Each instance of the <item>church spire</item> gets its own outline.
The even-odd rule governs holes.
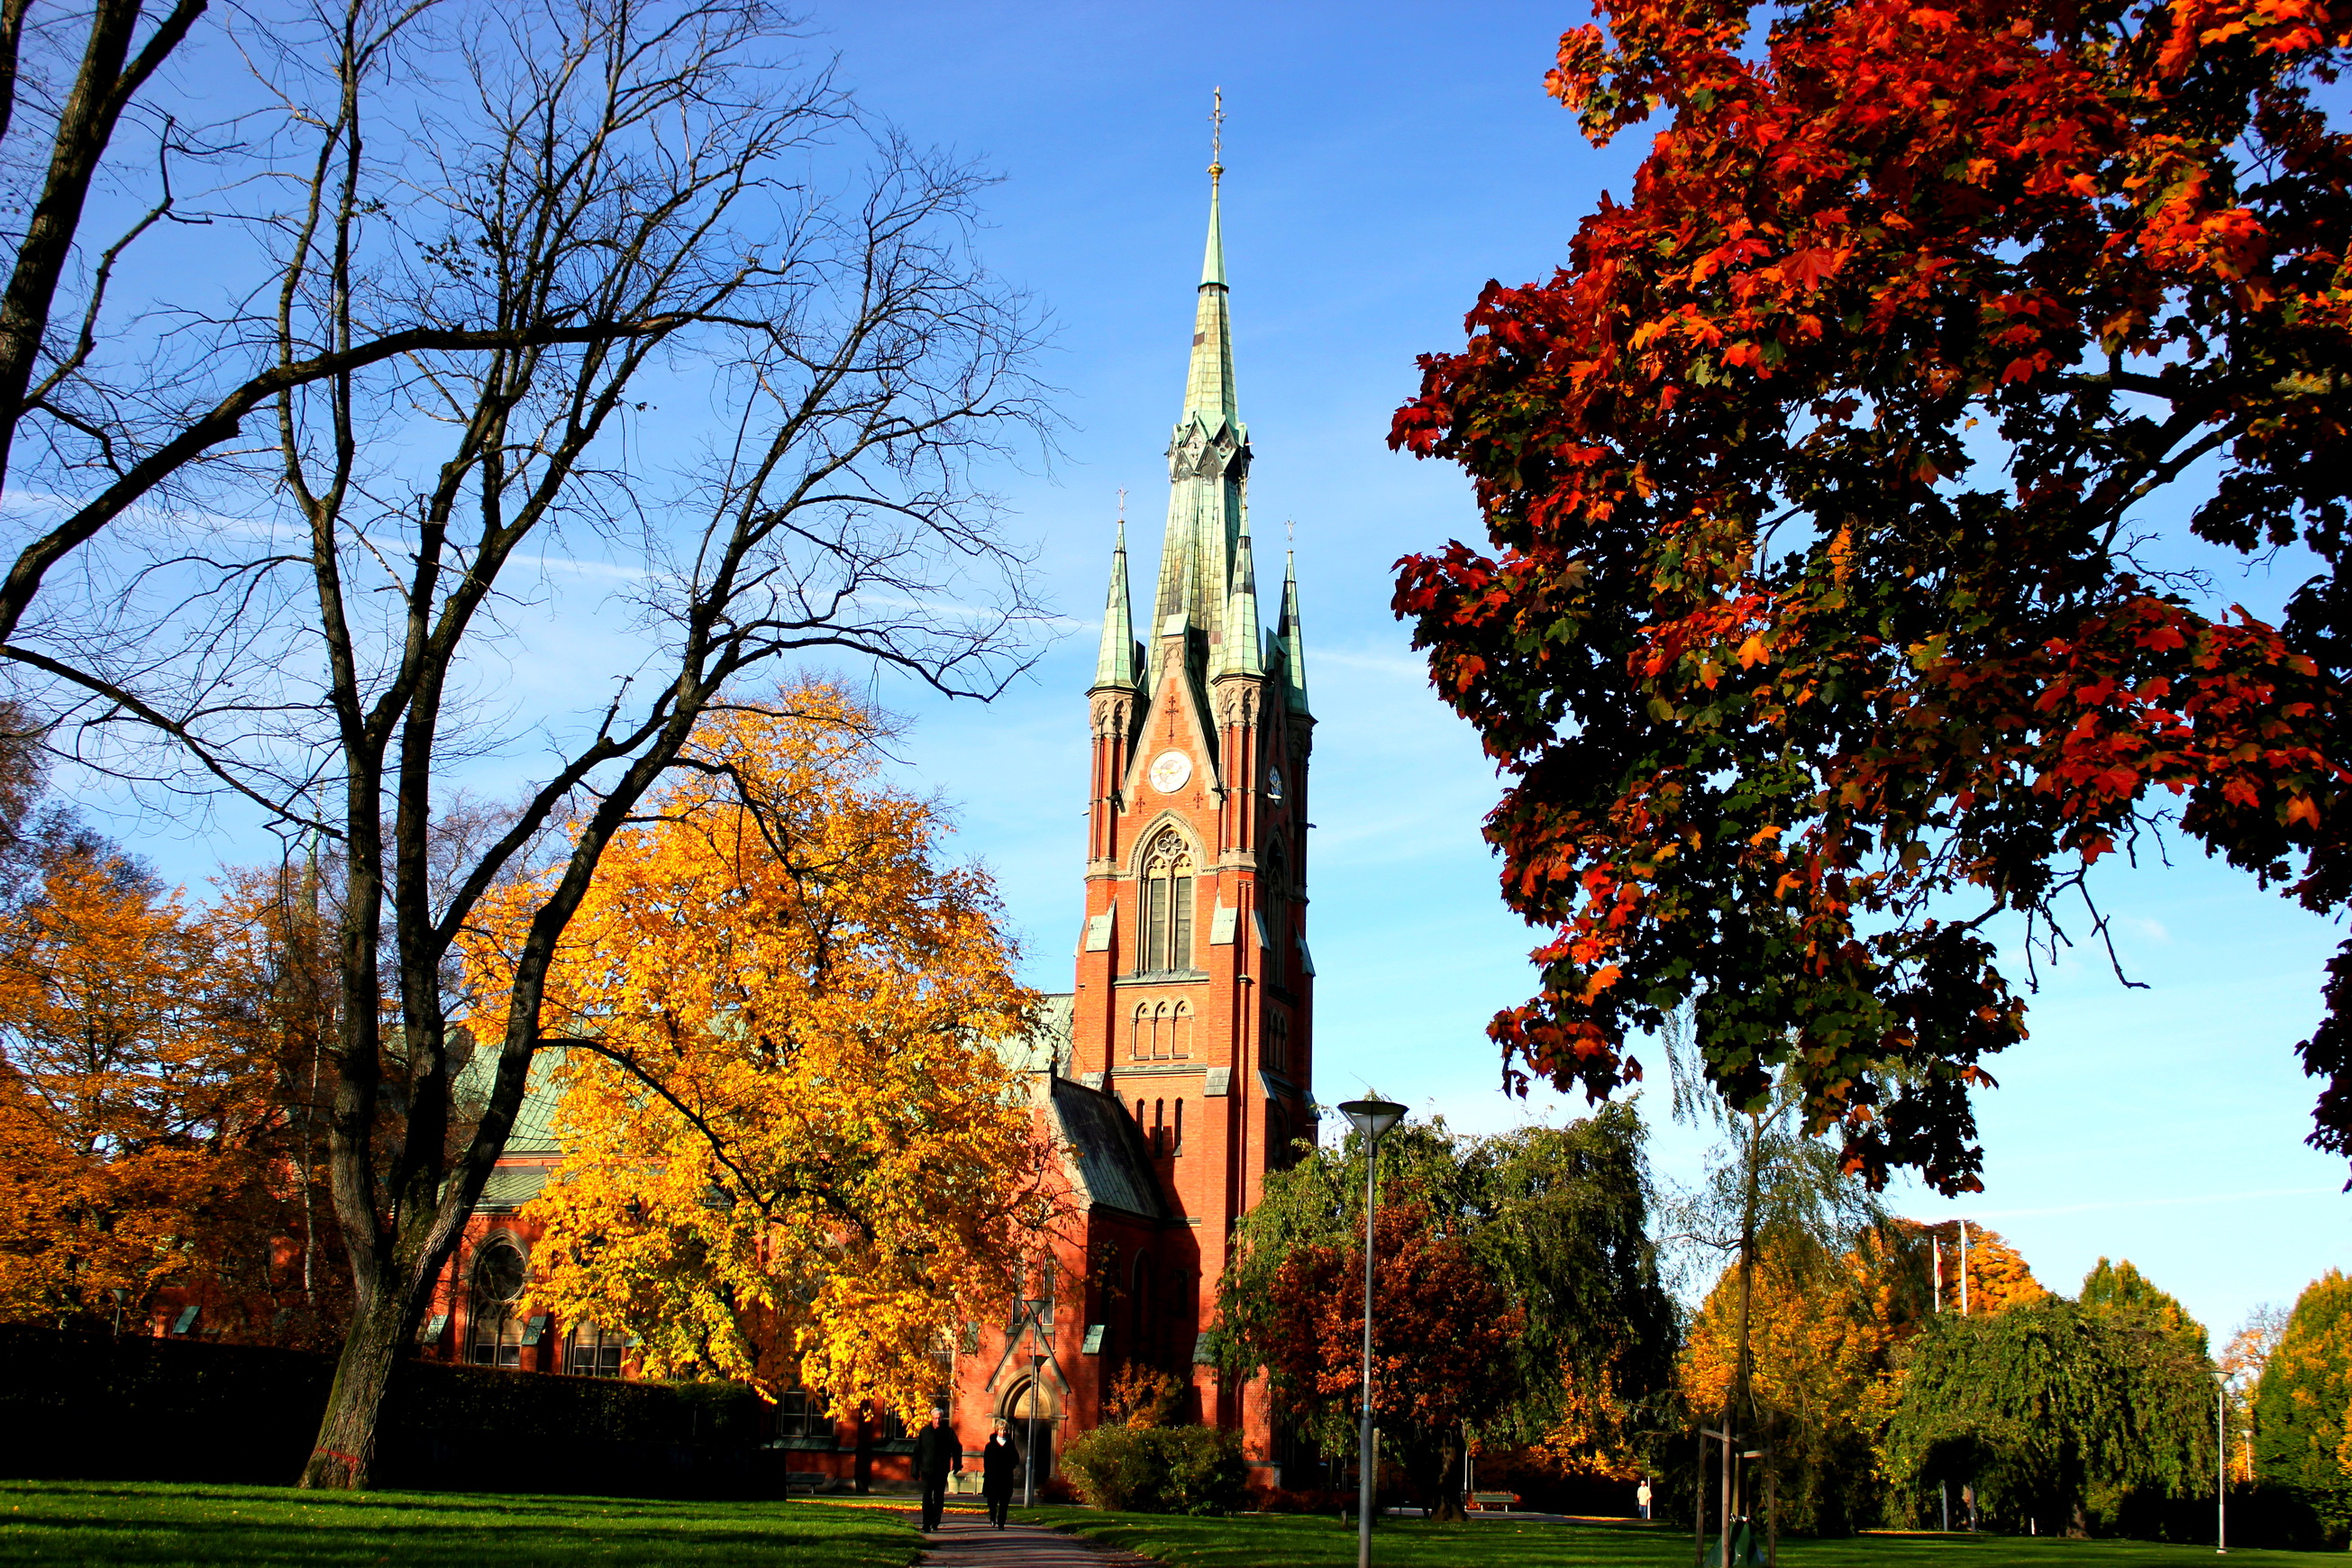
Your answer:
[[[1264,675],[1265,662],[1255,591],[1253,556],[1246,504],[1244,500],[1223,630],[1223,639],[1212,675]]]
[[[1285,579],[1276,637],[1282,649],[1286,706],[1291,712],[1309,714],[1302,633],[1300,626],[1294,552],[1286,552]]]
[[[1221,207],[1223,93],[1219,88],[1213,121],[1216,128],[1213,143],[1212,197],[1202,272],[1196,300],[1196,321],[1186,391],[1185,416],[1200,417],[1213,435],[1222,423],[1237,422],[1227,284],[1222,240]]]
[[[1202,279],[1197,289],[1195,325],[1182,407],[1168,451],[1171,487],[1169,515],[1150,614],[1153,657],[1152,686],[1159,686],[1161,651],[1175,646],[1165,639],[1184,633],[1184,654],[1196,679],[1223,655],[1223,627],[1250,453],[1246,428],[1239,419],[1234,373],[1231,325],[1222,242],[1221,207],[1223,108],[1220,89],[1213,116],[1212,196]]]
[[[1094,689],[1132,688],[1137,684],[1139,670],[1132,628],[1129,597],[1129,576],[1124,534],[1124,494],[1123,490]]]

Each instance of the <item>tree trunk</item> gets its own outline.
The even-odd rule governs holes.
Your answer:
[[[1436,1446],[1437,1460],[1436,1474],[1423,1487],[1423,1494],[1427,1500],[1427,1518],[1436,1521],[1465,1521],[1468,1518],[1462,1493],[1461,1479],[1465,1450],[1459,1430],[1453,1430],[1441,1438]]]
[[[344,1342],[317,1442],[299,1481],[304,1488],[363,1490],[374,1485],[381,1408],[394,1368],[412,1331],[415,1314],[408,1310],[408,1290],[380,1289],[371,1291],[353,1318]]]

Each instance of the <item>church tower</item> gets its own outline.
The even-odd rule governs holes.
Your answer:
[[[1211,1322],[1232,1225],[1256,1202],[1265,1173],[1289,1162],[1294,1140],[1311,1138],[1313,967],[1306,939],[1307,807],[1312,732],[1295,573],[1288,560],[1272,617],[1261,607],[1248,500],[1252,446],[1238,410],[1220,207],[1221,163],[1213,163],[1208,233],[1182,405],[1167,453],[1171,489],[1155,586],[1140,627],[1133,617],[1123,521],[1115,546],[1091,704],[1092,755],[1085,931],[1079,947],[1066,1072],[1114,1100],[1142,1132],[1167,1212],[1144,1279],[1129,1267],[1129,1293],[1150,1293],[1160,1331],[1130,1336],[1138,1358],[1192,1376],[1202,1419],[1244,1430],[1253,1460],[1269,1462],[1273,1430],[1259,1391],[1221,1386],[1192,1352]]]

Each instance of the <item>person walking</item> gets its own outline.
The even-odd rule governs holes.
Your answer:
[[[927,1534],[940,1531],[949,1478],[960,1468],[961,1457],[960,1439],[950,1425],[947,1409],[940,1406],[933,1411],[930,1423],[919,1431],[912,1465],[921,1489],[922,1529]]]
[[[983,1447],[982,1457],[982,1490],[992,1524],[999,1531],[1006,1528],[1011,1500],[1021,1475],[1021,1454],[1012,1436],[1008,1419],[1001,1416],[995,1420],[992,1433]]]

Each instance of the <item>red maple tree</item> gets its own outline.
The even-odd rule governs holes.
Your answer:
[[[1397,599],[1446,700],[1474,722],[1510,782],[1488,825],[1513,907],[1549,929],[1540,995],[1494,1021],[1507,1075],[1606,1094],[1641,1073],[1627,1039],[1686,1008],[1707,1077],[1733,1105],[1754,1104],[1777,1077],[1801,1087],[1811,1129],[1841,1128],[1849,1165],[1876,1183],[1906,1165],[1948,1193],[1979,1185],[1971,1092],[2026,1023],[1984,927],[2006,912],[2042,944],[2066,940],[2060,899],[2103,935],[2085,872],[2164,821],[2318,911],[2352,896],[2340,723],[2352,651],[2346,499],[2352,147],[2312,100],[2352,47],[2352,5],[2338,0],[1839,0],[1757,7],[1739,0],[1598,0],[1601,26],[1567,33],[1548,84],[1595,141],[1665,112],[1626,205],[1604,197],[1549,282],[1484,290],[1460,352],[1424,357],[1421,393],[1396,416],[1392,443],[1468,469],[1492,540],[1401,561]],[[2200,540],[2248,553],[2292,546],[2317,562],[2279,624],[2205,605],[2146,511],[2171,504]],[[2352,1154],[2352,943],[2331,965],[2328,1016],[2302,1050],[2323,1091],[2312,1142]]]
[[[1463,1241],[1438,1229],[1424,1205],[1397,1203],[1376,1215],[1373,1302],[1373,1414],[1386,1452],[1395,1455],[1433,1518],[1462,1518],[1460,1479],[1466,1428],[1502,1412],[1522,1391],[1512,1343],[1523,1328],[1523,1315]],[[1346,1248],[1317,1243],[1294,1249],[1276,1274],[1263,1352],[1274,1388],[1322,1439],[1328,1452],[1351,1451],[1363,1369],[1364,1258],[1360,1243]]]

